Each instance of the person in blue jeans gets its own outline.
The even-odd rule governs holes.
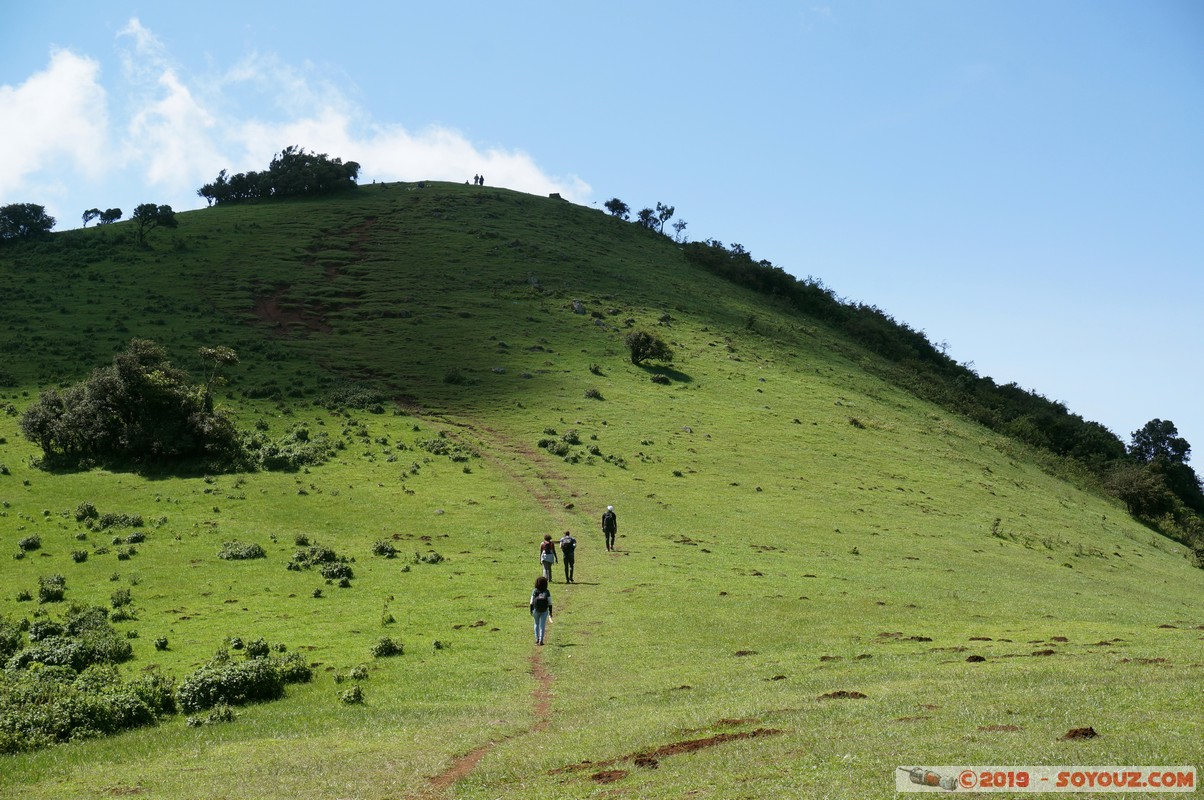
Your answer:
[[[548,585],[548,579],[541,574],[535,581],[530,601],[530,609],[534,622],[534,632],[537,645],[543,645],[548,621],[552,616],[552,600]]]

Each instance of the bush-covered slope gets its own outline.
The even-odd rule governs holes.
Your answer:
[[[34,798],[144,792],[162,797],[466,796],[588,796],[605,784],[636,797],[892,797],[898,765],[1076,763],[1188,764],[1197,756],[1201,573],[1182,548],[1132,522],[1118,504],[1054,475],[1032,451],[914,397],[865,369],[877,357],[785,307],[692,267],[672,241],[587,208],[480,186],[374,185],[321,201],[232,205],[179,215],[176,231],[155,231],[141,250],[115,225],[1,250],[0,401],[0,545],[24,557],[0,559],[0,613],[11,620],[59,617],[56,603],[37,603],[39,577],[62,575],[65,600],[111,607],[119,589],[126,618],[112,623],[134,651],[121,670],[188,676],[234,640],[284,642],[310,662],[315,677],[272,704],[240,707],[233,721],[190,727],[179,716],[131,733],[4,758],[2,793]],[[177,366],[202,375],[198,347],[231,346],[240,356],[215,400],[240,426],[286,442],[330,441],[331,460],[295,471],[191,475],[106,471],[48,473],[31,464],[40,452],[17,432],[18,415],[48,386],[81,380],[137,337],[159,342]],[[540,538],[570,530],[578,537],[577,584],[552,583],[556,610],[547,647],[533,648],[526,607]],[[652,331],[675,350],[672,365],[633,366],[622,341],[635,329]],[[597,518],[608,503],[619,511],[619,552],[603,551]],[[142,517],[142,541],[94,520]],[[1063,742],[1068,729],[1092,726],[1099,738]],[[376,657],[383,637],[405,645],[399,656]]]

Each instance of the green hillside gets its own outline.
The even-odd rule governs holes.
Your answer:
[[[899,765],[1200,765],[1204,575],[1183,547],[1130,519],[1121,504],[1057,473],[1041,455],[886,383],[877,357],[816,321],[692,266],[672,240],[590,209],[499,189],[433,183],[374,185],[322,200],[233,205],[180,214],[178,229],[153,231],[140,249],[123,223],[0,248],[0,538],[11,558],[0,559],[0,619],[60,620],[71,601],[112,608],[121,589],[132,600],[114,627],[134,648],[122,676],[166,675],[180,682],[238,637],[300,652],[315,674],[274,702],[236,706],[232,722],[181,713],[127,733],[0,756],[0,797],[529,798],[893,797]],[[288,441],[327,439],[338,448],[326,463],[291,471],[43,470],[18,421],[42,390],[82,380],[135,338],[155,340],[177,366],[202,375],[198,347],[231,346],[239,356],[216,400],[240,428]],[[534,647],[527,605],[543,534],[578,537],[577,583],[566,587],[556,565],[548,646]],[[288,563],[309,544],[354,560],[348,587]],[[623,337],[647,329],[674,348],[672,365],[632,365]],[[609,503],[619,514],[618,552],[604,551],[598,518]],[[142,527],[103,527],[77,511],[87,502],[100,514],[141,516]],[[38,603],[40,578],[63,576],[65,603]],[[225,542],[260,544],[265,559],[220,559]],[[347,408],[348,389],[378,391],[380,407]],[[405,645],[399,656],[373,657],[382,636]],[[1065,739],[1068,730],[1089,727],[1099,736]],[[358,685],[363,703],[341,699]]]

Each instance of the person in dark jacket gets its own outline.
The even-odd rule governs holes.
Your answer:
[[[552,618],[552,600],[546,577],[541,575],[535,581],[530,601],[530,609],[534,622],[534,632],[537,645],[543,645],[546,632],[547,621]]]
[[[566,583],[574,583],[575,549],[578,541],[573,537],[569,531],[566,531],[560,540],[560,555],[564,565]]]
[[[608,505],[606,511],[602,516],[601,524],[606,546],[606,550],[611,551],[615,550],[615,538],[617,534],[617,519],[613,506]]]

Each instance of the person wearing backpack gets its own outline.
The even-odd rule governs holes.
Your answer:
[[[577,544],[576,540],[569,531],[565,531],[564,535],[560,540],[561,557],[564,565],[566,583],[574,583],[575,549]]]
[[[617,532],[617,518],[612,505],[608,505],[606,512],[602,515],[601,526],[605,538],[606,550],[611,551],[615,550],[615,540]]]
[[[555,547],[550,534],[546,534],[543,541],[540,545],[540,561],[543,571],[543,575],[547,582],[551,582],[552,578],[551,570],[553,565],[557,560],[557,555]]]
[[[552,618],[552,600],[548,585],[547,577],[540,575],[535,581],[530,601],[530,609],[534,622],[534,632],[537,645],[543,645],[545,636],[547,623]]]

